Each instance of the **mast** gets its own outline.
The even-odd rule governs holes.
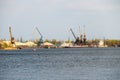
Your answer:
[[[12,35],[12,32],[11,27],[9,27],[9,31],[10,37],[11,43],[13,39]]]

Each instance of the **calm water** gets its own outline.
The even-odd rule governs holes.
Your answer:
[[[1,50],[0,53],[0,80],[120,80],[120,48],[81,48],[71,49],[73,48],[69,49],[36,49],[36,51],[35,51],[32,49],[28,49],[13,51],[5,51]]]

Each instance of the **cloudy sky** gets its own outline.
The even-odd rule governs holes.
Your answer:
[[[33,32],[34,27],[38,27],[44,38],[45,39],[50,39],[67,40],[70,35],[70,37],[73,41],[74,39],[72,35],[69,31],[69,28],[72,28],[76,35],[77,36],[79,36],[79,27],[80,25],[80,29],[83,33],[83,27],[85,24],[85,29],[87,36],[88,39],[101,38],[106,37],[104,38],[111,39],[120,39],[120,0],[0,0],[0,38],[4,38],[9,39],[9,26],[13,27],[12,28],[13,36],[17,39],[21,37],[25,40],[34,39],[36,38]]]

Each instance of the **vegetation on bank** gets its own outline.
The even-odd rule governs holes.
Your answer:
[[[120,47],[120,40],[105,40],[105,43],[110,47]]]
[[[114,40],[116,39],[112,40],[109,39],[105,40],[104,41],[105,45],[107,45],[109,47],[120,47],[120,40]],[[63,42],[70,43],[74,43],[74,41],[69,41],[71,40],[67,41],[59,41],[55,39],[49,40],[47,39],[43,42],[49,42],[57,46],[60,46]],[[12,47],[6,43],[2,40],[0,40],[0,49],[2,49],[10,47]],[[96,40],[88,40],[87,43],[95,44],[99,44],[97,43],[101,40],[98,39],[94,39]],[[39,44],[38,42],[37,44]]]
[[[120,47],[120,40],[110,39],[106,39],[108,40],[104,40],[104,44],[108,46],[109,47]],[[55,39],[49,40],[47,39],[43,42],[49,42],[55,45],[59,45],[64,42],[69,43],[74,43],[74,41],[59,41]],[[87,43],[96,44],[98,44],[100,40],[98,39],[94,39],[96,40],[88,40]]]

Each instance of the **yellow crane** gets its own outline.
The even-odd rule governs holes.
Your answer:
[[[16,47],[15,41],[13,36],[12,35],[12,30],[10,26],[9,28],[10,40],[10,45],[8,46],[12,47]]]

